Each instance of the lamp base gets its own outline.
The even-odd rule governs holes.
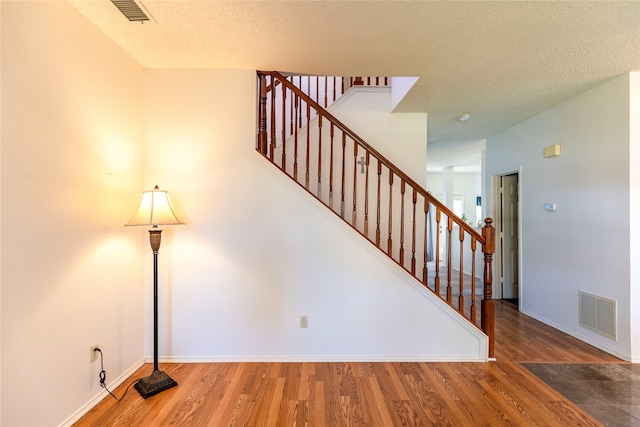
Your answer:
[[[177,382],[170,377],[163,371],[155,370],[150,376],[140,379],[134,386],[141,396],[145,399],[172,387],[177,386]]]

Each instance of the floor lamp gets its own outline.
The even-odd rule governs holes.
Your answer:
[[[142,200],[137,210],[131,219],[125,226],[152,226],[149,230],[151,247],[153,252],[153,293],[154,315],[154,370],[150,376],[140,379],[134,386],[144,399],[177,385],[176,381],[163,371],[158,369],[158,268],[158,255],[161,239],[161,225],[173,225],[184,224],[176,216],[170,201],[168,192],[159,190],[157,185],[153,190],[143,192]]]

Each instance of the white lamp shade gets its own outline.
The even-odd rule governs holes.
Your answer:
[[[178,219],[171,204],[168,192],[160,190],[155,186],[154,190],[143,192],[142,200],[137,210],[133,216],[125,226],[147,226],[174,225],[185,224]]]

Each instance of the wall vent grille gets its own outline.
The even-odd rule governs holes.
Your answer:
[[[134,0],[111,0],[114,5],[118,8],[129,21],[146,21],[150,19],[147,16],[137,4]]]
[[[581,326],[612,339],[616,339],[616,301],[581,291],[579,292],[580,306],[579,322]]]

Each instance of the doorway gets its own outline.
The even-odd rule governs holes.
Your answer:
[[[519,306],[520,293],[519,288],[519,221],[519,173],[511,173],[495,177],[497,186],[496,211],[497,245],[496,270],[498,274],[499,294],[495,296],[508,301]]]

